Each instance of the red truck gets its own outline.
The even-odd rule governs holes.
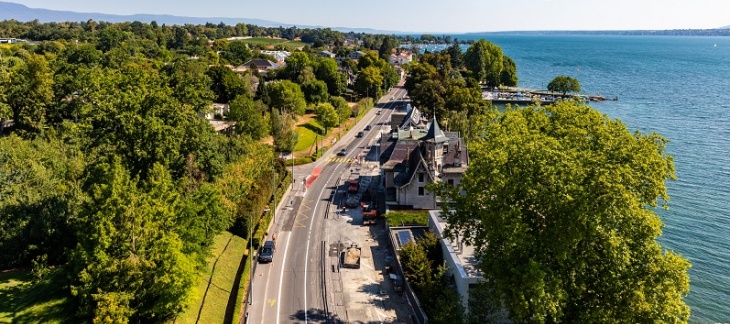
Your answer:
[[[372,225],[377,223],[378,214],[376,208],[374,208],[373,204],[367,204],[361,203],[363,215],[363,225]]]

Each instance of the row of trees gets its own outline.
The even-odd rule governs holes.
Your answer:
[[[414,105],[423,111],[429,116],[435,114],[442,125],[446,125],[448,129],[461,132],[464,138],[471,140],[480,136],[485,114],[491,109],[490,103],[482,99],[482,84],[489,86],[496,86],[500,85],[513,86],[517,85],[516,67],[514,62],[508,57],[504,55],[498,46],[488,42],[480,40],[468,48],[466,53],[462,53],[460,45],[456,43],[442,52],[422,54],[417,61],[409,66],[409,74],[405,82],[405,86]]]

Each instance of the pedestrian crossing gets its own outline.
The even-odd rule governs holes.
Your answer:
[[[327,162],[344,163],[355,163],[357,159],[355,158],[336,157],[330,157],[326,159]]]

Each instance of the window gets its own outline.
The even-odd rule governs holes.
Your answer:
[[[452,179],[448,179],[447,181],[448,185],[453,187],[454,185],[454,180]]]
[[[443,147],[443,154],[447,154],[449,150],[449,146],[448,144],[444,144]]]
[[[424,196],[425,194],[425,192],[424,187],[419,187],[418,190],[418,195],[420,196]]]
[[[418,181],[420,182],[424,182],[424,173],[418,173]]]

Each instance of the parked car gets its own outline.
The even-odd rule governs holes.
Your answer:
[[[261,248],[260,253],[258,257],[258,261],[261,263],[266,262],[272,262],[275,250],[275,241],[271,240],[265,242],[263,246]]]
[[[343,148],[336,154],[340,156],[345,156],[347,153],[347,148]]]

